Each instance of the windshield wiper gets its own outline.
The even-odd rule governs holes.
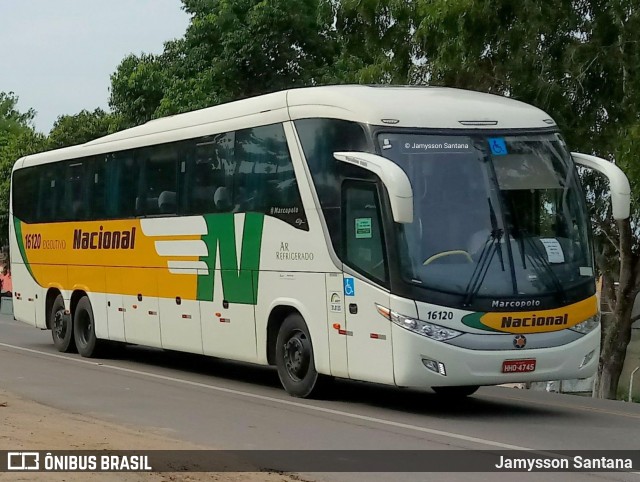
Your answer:
[[[498,238],[498,242],[496,244],[496,250],[497,248],[502,271],[505,271],[503,255],[502,251],[502,247],[499,241],[503,234],[503,231],[498,228],[497,220],[495,212],[491,202],[491,198],[487,198],[489,206],[490,212],[490,218],[492,229],[492,234],[495,233]]]
[[[505,271],[502,249],[500,242],[503,235],[503,230],[498,228],[496,216],[490,198],[487,198],[489,204],[490,214],[490,218],[492,229],[484,244],[477,264],[470,278],[465,291],[464,305],[469,306],[479,291],[484,281],[494,255],[497,251],[501,266],[502,271]],[[492,250],[488,249],[491,247],[495,248]]]
[[[496,252],[500,252],[499,256],[502,263],[502,254],[499,246],[503,233],[502,229],[496,229],[491,232],[487,238],[484,245],[479,258],[478,263],[471,276],[465,290],[464,306],[469,306],[479,291],[485,278],[494,256]],[[504,271],[504,264],[502,268]]]
[[[525,240],[531,248],[535,255],[530,258],[532,261],[531,265],[536,265],[543,268],[543,272],[548,275],[563,304],[566,304],[566,292],[560,280],[545,256],[538,247],[534,241],[532,236],[524,229],[520,229],[519,233],[524,243]]]

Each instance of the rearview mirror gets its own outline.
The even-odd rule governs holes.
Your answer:
[[[607,160],[590,155],[579,153],[571,153],[574,162],[580,165],[597,171],[605,175],[609,179],[612,208],[612,214],[614,218],[621,220],[630,217],[630,187],[628,179],[622,170],[612,162]]]
[[[405,172],[398,165],[386,158],[374,154],[361,152],[335,152],[334,157],[339,161],[354,165],[367,170],[375,174],[381,179],[389,194],[392,213],[394,221],[400,223],[409,223],[413,222],[413,194],[411,184]]]

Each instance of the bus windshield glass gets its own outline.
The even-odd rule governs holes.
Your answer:
[[[562,140],[555,134],[501,136],[458,136],[387,132],[379,135],[378,141],[381,154],[397,163],[407,174],[412,184],[414,199],[414,221],[409,224],[398,225],[400,252],[398,258],[404,278],[415,285],[469,297],[530,296],[553,294],[593,280],[593,265],[585,206],[576,171]]]

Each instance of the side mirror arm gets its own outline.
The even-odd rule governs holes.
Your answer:
[[[375,174],[381,179],[389,194],[392,213],[394,221],[400,223],[409,223],[413,222],[413,194],[411,184],[407,175],[403,169],[391,160],[375,154],[360,152],[335,152],[334,157],[339,161],[359,167],[369,171]]]

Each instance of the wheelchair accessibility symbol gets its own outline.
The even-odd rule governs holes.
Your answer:
[[[507,149],[506,144],[504,138],[489,138],[488,140],[492,154],[496,156],[507,155]]]
[[[355,294],[355,283],[354,278],[344,278],[344,292],[345,296],[354,296]]]

